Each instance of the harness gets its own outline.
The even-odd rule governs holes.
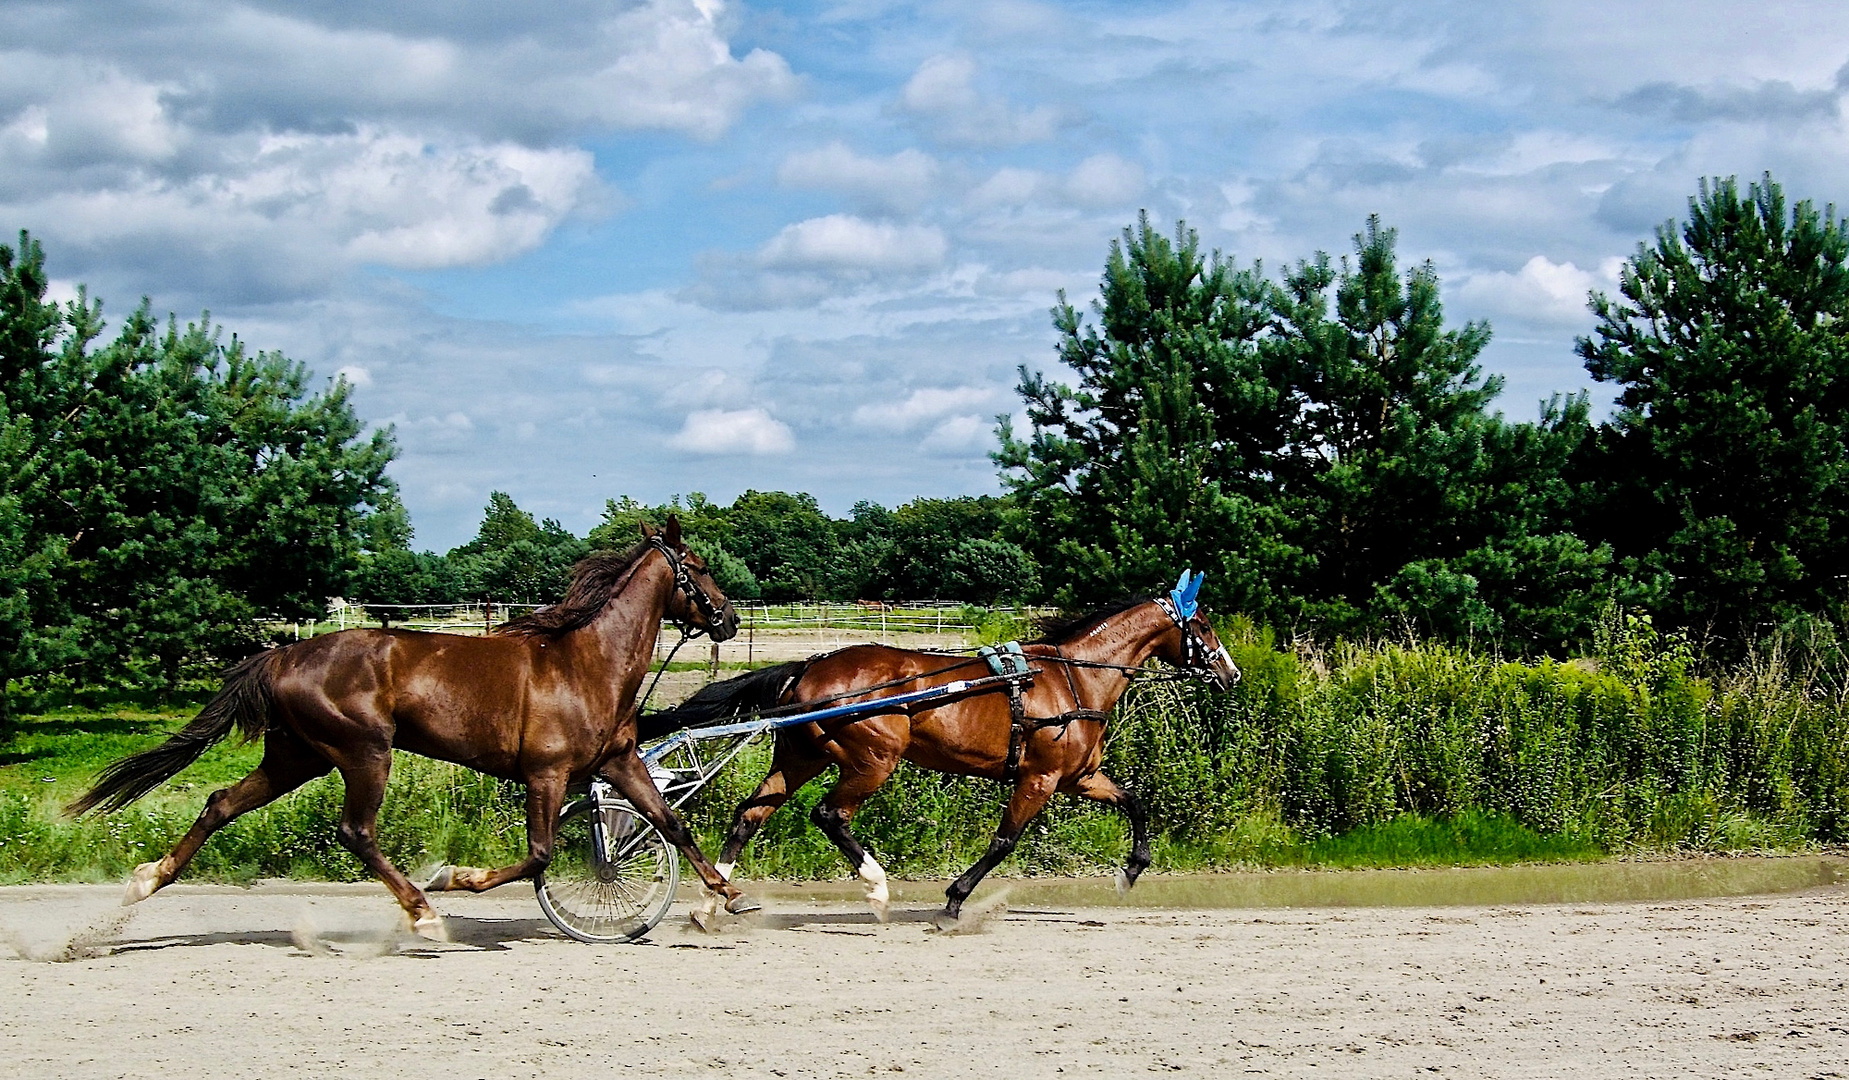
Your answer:
[[[657,533],[646,538],[646,544],[663,555],[672,571],[675,586],[699,611],[709,626],[717,626],[724,616],[708,595],[695,581],[678,553]],[[637,715],[641,714],[679,649],[689,641],[705,633],[703,629],[676,620],[675,624],[682,634],[673,646],[634,708]],[[640,568],[640,559],[621,585],[626,586],[628,581]]]
[[[1004,780],[1011,783],[1019,779],[1020,767],[1028,737],[1032,732],[1049,727],[1066,727],[1076,720],[1087,720],[1107,725],[1111,716],[1103,711],[1081,707],[1051,717],[1033,718],[1026,717],[1023,697],[1024,691],[1031,686],[1038,671],[1031,667],[1018,641],[1009,641],[999,646],[979,648],[978,656],[986,662],[994,676],[1006,679],[1010,719],[1009,745],[1004,767]],[[1055,645],[1054,657],[1041,659],[1063,663],[1069,689],[1076,704],[1080,699],[1071,673],[1072,659],[1065,657]]]

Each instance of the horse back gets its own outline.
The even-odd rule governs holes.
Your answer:
[[[317,638],[281,649],[276,691],[279,709],[291,727],[312,744],[332,747],[388,745],[502,776],[518,776],[534,676],[534,647],[525,639],[437,634],[398,630],[357,629]]]

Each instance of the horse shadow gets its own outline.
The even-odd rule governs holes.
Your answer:
[[[145,938],[121,938],[101,946],[110,955],[149,953],[226,944],[266,946],[308,955],[359,957],[392,955],[431,959],[450,951],[506,951],[519,943],[569,940],[544,918],[480,918],[453,914],[443,917],[449,940],[440,944],[411,934],[408,928],[270,929],[151,935]]]
[[[448,913],[443,918],[450,940],[440,944],[415,936],[404,928],[265,929],[159,934],[101,942],[98,950],[109,955],[155,954],[216,945],[260,945],[302,955],[365,958],[388,955],[432,960],[456,951],[503,952],[519,944],[570,941],[564,934],[544,918],[483,918]],[[862,935],[876,931],[883,922],[870,910],[855,911],[787,912],[765,911],[731,920],[722,929],[797,931]],[[683,919],[671,917],[647,936],[629,944],[639,945],[686,944],[671,933],[679,928],[690,942],[708,937]],[[892,924],[929,924],[938,912],[934,907],[893,908],[884,922]]]

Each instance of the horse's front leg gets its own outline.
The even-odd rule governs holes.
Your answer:
[[[615,756],[599,769],[599,773],[615,787],[645,819],[684,854],[710,893],[724,898],[726,911],[741,914],[758,910],[761,906],[725,879],[701,851],[691,831],[662,797],[640,756],[632,749],[626,753]]]
[[[957,923],[962,905],[983,878],[1011,853],[1026,825],[1040,813],[1057,789],[1059,780],[1056,774],[1044,773],[1025,776],[1019,781],[1007,805],[995,835],[983,857],[946,889],[947,905],[935,920],[940,929],[948,929]]]
[[[483,892],[513,881],[530,878],[540,873],[549,865],[559,816],[567,788],[567,775],[561,772],[551,772],[528,777],[526,802],[528,849],[527,858],[517,863],[492,870],[464,867],[442,867],[425,887],[426,891],[457,890]]]

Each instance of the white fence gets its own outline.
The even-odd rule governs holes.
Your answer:
[[[993,612],[1034,619],[1050,610],[1036,607],[988,607],[938,600],[892,602],[735,603],[743,630],[800,630],[855,631],[880,635],[959,633],[972,628]],[[329,605],[327,618],[319,624],[287,624],[297,638],[362,626],[384,626],[457,633],[483,633],[508,620],[538,609],[543,605],[488,602],[461,604],[376,604],[337,599]],[[664,629],[664,635],[675,635],[673,630]]]

